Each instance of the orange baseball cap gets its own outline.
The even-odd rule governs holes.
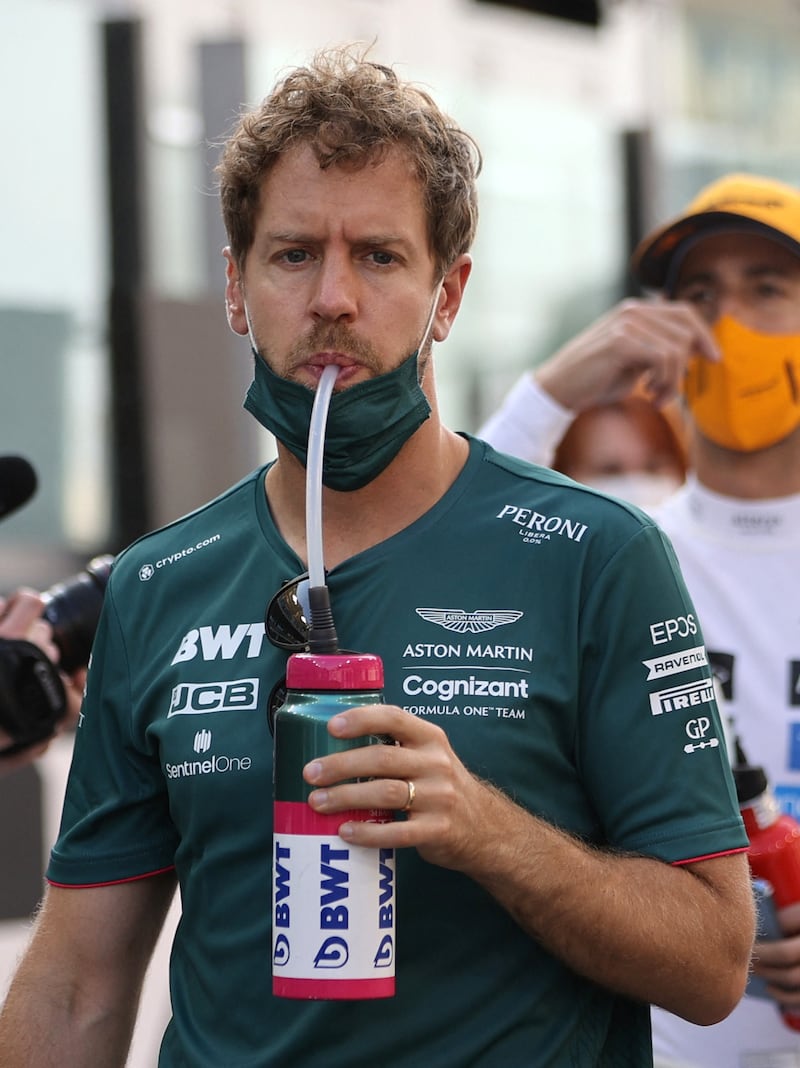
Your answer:
[[[638,281],[646,287],[665,288],[676,273],[676,256],[682,259],[684,253],[697,237],[716,232],[754,232],[775,239],[800,257],[800,190],[779,181],[755,175],[741,173],[724,176],[706,187],[691,201],[682,214],[658,228],[642,240],[632,255],[631,270]]]

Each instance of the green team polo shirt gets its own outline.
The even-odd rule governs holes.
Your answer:
[[[95,644],[60,832],[47,872],[51,882],[74,887],[138,878],[174,865],[180,881],[183,913],[171,960],[172,1019],[158,1061],[163,1068],[425,1068],[649,1065],[649,1009],[579,977],[538,946],[485,891],[464,875],[425,863],[413,849],[397,851],[397,996],[382,1001],[308,1002],[274,999],[271,994],[272,745],[265,711],[271,689],[284,675],[286,655],[265,640],[264,607],[281,583],[304,569],[275,529],[265,500],[262,468],[198,511],[134,543],[114,564]],[[591,843],[677,862],[745,848],[698,622],[669,544],[642,512],[470,439],[470,458],[454,485],[430,511],[397,535],[335,567],[328,580],[341,648],[378,653],[385,663],[385,699],[441,726],[466,766],[508,793],[518,804]]]

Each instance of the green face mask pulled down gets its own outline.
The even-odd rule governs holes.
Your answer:
[[[357,384],[332,396],[326,426],[322,481],[333,490],[348,491],[360,489],[376,478],[391,462],[404,444],[429,416],[431,407],[419,384],[417,358],[419,352],[414,352],[395,370]],[[254,377],[243,406],[305,465],[314,391],[294,381],[277,376],[256,352]]]

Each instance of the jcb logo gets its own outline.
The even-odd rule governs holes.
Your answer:
[[[182,683],[173,688],[172,692],[168,718],[177,715],[191,715],[231,711],[256,709],[258,705],[258,694],[259,680],[255,678],[222,682],[194,684]]]

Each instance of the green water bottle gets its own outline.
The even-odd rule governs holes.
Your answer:
[[[272,963],[274,995],[302,999],[372,999],[395,995],[395,850],[351,845],[338,836],[338,829],[345,821],[391,822],[394,813],[383,810],[354,810],[328,815],[316,813],[307,803],[312,788],[303,780],[302,769],[310,760],[350,748],[386,743],[384,736],[336,739],[326,729],[332,716],[354,706],[383,703],[383,666],[379,656],[344,652],[332,654],[296,653],[287,662],[286,699],[274,716],[273,928]]]

